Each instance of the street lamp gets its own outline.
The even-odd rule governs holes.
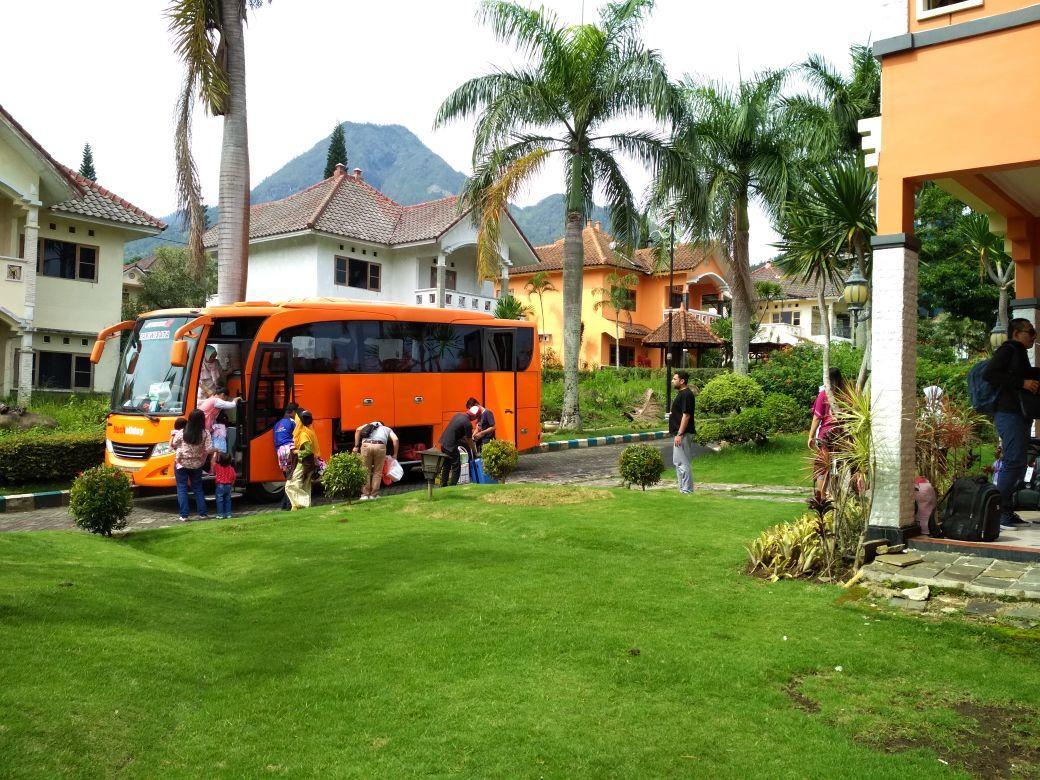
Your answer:
[[[857,263],[846,280],[842,296],[853,319],[852,328],[853,344],[855,344],[860,315],[869,298],[869,284],[862,272],[860,264],[857,258]]]
[[[998,320],[990,332],[989,341],[992,349],[995,350],[1007,341],[1007,326],[1003,324]]]

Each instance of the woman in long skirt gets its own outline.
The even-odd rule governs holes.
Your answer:
[[[312,427],[313,417],[309,411],[303,410],[298,413],[293,434],[297,458],[295,468],[285,487],[286,494],[293,510],[310,507],[313,481],[321,454],[316,434]]]

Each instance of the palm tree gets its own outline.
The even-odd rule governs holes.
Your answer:
[[[249,165],[246,104],[244,29],[247,8],[258,8],[264,0],[173,0],[167,11],[175,49],[185,68],[185,75],[178,101],[175,137],[178,207],[185,212],[190,225],[188,243],[192,267],[199,276],[206,265],[202,237],[205,227],[205,210],[202,203],[198,173],[191,151],[191,118],[196,98],[200,99],[211,114],[224,117],[219,187],[218,245],[218,303],[229,303],[244,299],[246,290],[249,226]]]
[[[684,102],[677,120],[675,143],[684,154],[687,166],[667,166],[655,187],[660,196],[673,200],[680,223],[688,225],[695,238],[716,244],[727,267],[732,296],[733,372],[747,375],[753,298],[749,254],[749,205],[757,200],[777,223],[791,191],[799,159],[794,139],[799,128],[787,122],[780,94],[787,72],[774,70],[740,82],[733,88],[721,83],[698,84],[687,78],[684,84]]]
[[[553,292],[557,291],[550,278],[548,272],[544,271],[540,271],[536,273],[525,283],[524,288],[528,293],[528,295],[536,295],[539,301],[540,317],[539,327],[540,331],[544,332],[544,306],[543,295],[548,292]]]
[[[977,212],[973,212],[961,218],[956,228],[956,235],[962,247],[961,251],[963,255],[978,262],[980,279],[987,277],[999,288],[999,297],[997,326],[1002,327],[1006,330],[1009,322],[1008,314],[1009,292],[1015,281],[1015,265],[1004,249],[1004,239],[991,231],[988,216]]]
[[[441,126],[453,120],[476,117],[473,157],[474,171],[464,190],[463,204],[473,208],[481,233],[477,260],[484,275],[497,265],[497,222],[509,198],[539,168],[549,154],[563,156],[566,176],[563,288],[564,306],[564,395],[561,428],[581,428],[578,388],[583,268],[582,228],[590,211],[594,191],[599,187],[607,200],[613,233],[623,254],[638,239],[638,209],[616,157],[621,151],[655,167],[666,148],[655,132],[618,130],[614,122],[639,116],[665,121],[674,110],[675,94],[659,54],[643,46],[639,31],[653,0],[628,0],[604,4],[597,22],[566,27],[548,9],[533,10],[506,0],[484,0],[478,15],[491,26],[499,41],[512,44],[529,59],[527,65],[470,79],[449,95],[438,111],[435,124]]]
[[[635,305],[633,290],[638,285],[638,277],[634,274],[624,274],[617,272],[611,272],[605,277],[606,287],[596,288],[592,291],[593,295],[599,295],[600,299],[593,304],[594,310],[600,311],[604,308],[609,308],[614,310],[616,352],[615,357],[615,368],[620,369],[620,315],[623,310],[626,314],[630,325],[632,321],[631,315]]]
[[[850,50],[849,76],[843,75],[818,54],[813,54],[799,67],[799,71],[813,89],[814,94],[789,98],[786,103],[791,114],[797,117],[801,127],[809,129],[807,146],[811,147],[817,159],[862,156],[861,139],[858,126],[860,120],[881,115],[881,67],[870,46],[854,45]]]

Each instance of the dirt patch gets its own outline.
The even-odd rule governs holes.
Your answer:
[[[610,500],[614,497],[609,491],[595,488],[562,485],[541,487],[531,486],[504,488],[484,495],[481,500],[487,503],[516,506],[552,506],[580,504],[592,501]]]
[[[807,713],[812,714],[820,712],[820,705],[815,701],[804,694],[800,689],[805,677],[804,675],[800,675],[793,678],[783,689],[784,692],[797,708]]]

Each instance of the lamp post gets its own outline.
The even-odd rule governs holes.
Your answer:
[[[669,257],[669,270],[668,307],[667,311],[668,321],[666,357],[665,363],[666,371],[666,402],[665,411],[667,415],[670,411],[671,404],[672,354],[672,336],[673,318],[671,308],[672,296],[674,292],[674,230],[675,226],[673,217],[670,224],[669,235],[670,240]]]
[[[869,285],[867,280],[864,276],[858,258],[856,265],[846,280],[842,296],[853,318],[853,343],[855,344],[856,329],[858,329],[859,315],[869,300]]]
[[[1008,334],[1007,326],[998,320],[990,332],[989,337],[989,342],[991,347],[994,351],[1006,342]]]

